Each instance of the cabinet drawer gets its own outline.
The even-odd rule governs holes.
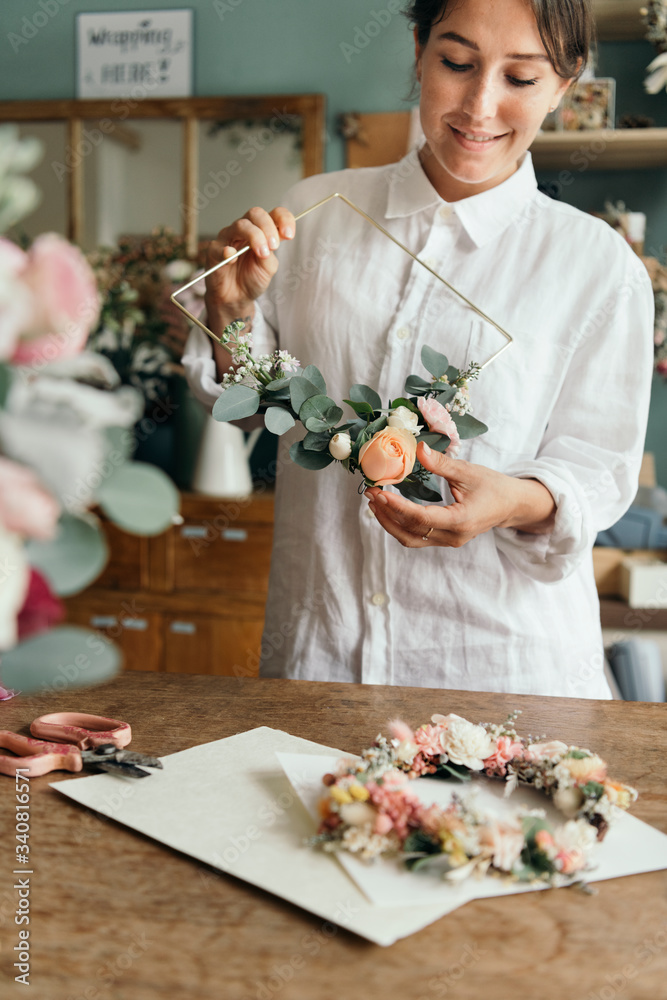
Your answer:
[[[104,522],[104,532],[109,546],[109,560],[103,572],[95,583],[95,587],[124,590],[140,590],[145,584],[141,574],[146,572],[148,539],[129,534],[109,522]]]
[[[163,644],[162,615],[155,613],[146,613],[128,606],[127,608],[68,604],[67,615],[68,621],[91,629],[114,642],[122,650],[125,670],[159,671],[161,667]]]
[[[272,525],[244,522],[216,525],[215,520],[207,521],[186,520],[184,524],[172,531],[170,541],[173,546],[174,592],[195,591],[232,591],[236,593],[267,593],[273,531]]]
[[[165,671],[173,673],[211,674],[227,676],[257,676],[263,623],[260,618],[236,619],[225,619],[194,615],[166,616],[164,631]]]

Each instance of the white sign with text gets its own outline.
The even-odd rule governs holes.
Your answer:
[[[179,10],[102,13],[82,13],[77,15],[77,49],[78,55],[77,94],[78,98],[151,97],[159,98],[191,96],[192,90],[192,10]]]

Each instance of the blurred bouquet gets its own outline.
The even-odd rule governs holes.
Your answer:
[[[143,412],[143,400],[133,388],[119,386],[119,376],[106,357],[83,350],[90,331],[99,322],[100,302],[94,274],[80,251],[60,236],[50,233],[39,236],[26,251],[0,236],[0,646],[3,678],[29,691],[50,682],[86,684],[116,671],[119,657],[87,630],[64,627],[40,636],[64,616],[58,597],[80,591],[99,575],[109,557],[103,531],[89,508],[98,505],[113,522],[138,534],[155,534],[167,529],[178,509],[178,496],[173,484],[158,470],[128,460],[134,440],[130,429]],[[38,196],[30,179],[20,176],[34,165],[39,154],[33,141],[20,140],[15,126],[0,127],[0,217],[4,228],[14,224],[36,205]],[[0,698],[12,695],[0,688]]]
[[[194,275],[196,265],[187,259],[184,239],[165,228],[158,228],[148,237],[124,237],[116,248],[103,248],[88,254],[88,260],[94,270],[102,301],[99,321],[89,339],[88,347],[108,358],[117,372],[122,384],[132,386],[142,394],[146,406],[168,398],[173,394],[175,380],[182,377],[180,362],[188,332],[188,326],[179,310],[169,301],[171,293]],[[204,282],[188,290],[187,308],[197,317],[203,310]]]
[[[667,87],[667,0],[648,0],[641,9],[646,31],[645,36],[647,40],[654,44],[660,54],[651,62],[647,68],[648,75],[644,82],[645,90],[651,94],[657,94],[663,87]]]

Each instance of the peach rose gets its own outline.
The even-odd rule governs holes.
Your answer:
[[[598,755],[593,755],[583,758],[576,758],[568,757],[561,761],[562,765],[567,768],[575,782],[583,785],[590,781],[601,783],[605,780],[607,773],[607,765]]]
[[[361,447],[358,460],[366,479],[380,487],[400,483],[413,469],[416,456],[416,439],[411,432],[402,428],[385,427]]]
[[[446,435],[451,439],[447,451],[451,457],[455,457],[460,448],[460,437],[455,423],[448,410],[434,398],[419,397],[417,405],[430,431]]]

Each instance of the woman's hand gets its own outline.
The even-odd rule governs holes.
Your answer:
[[[295,232],[295,220],[293,214],[285,208],[276,208],[270,213],[261,208],[252,208],[243,217],[221,230],[216,239],[208,245],[206,268],[212,267],[244,246],[249,245],[251,249],[235,261],[209,275],[206,280],[205,304],[210,327],[217,335],[234,319],[240,318],[250,324],[254,311],[254,302],[267,288],[278,267],[278,260],[274,253],[282,240],[292,239]]]
[[[555,518],[556,506],[552,496],[545,486],[536,480],[511,477],[482,466],[450,458],[420,443],[416,458],[428,470],[446,479],[456,503],[445,506],[422,506],[393,493],[387,493],[374,486],[366,491],[372,511],[383,528],[404,546],[422,548],[428,545],[460,547],[479,535],[497,527],[511,527],[533,534],[545,534],[552,529]]]

